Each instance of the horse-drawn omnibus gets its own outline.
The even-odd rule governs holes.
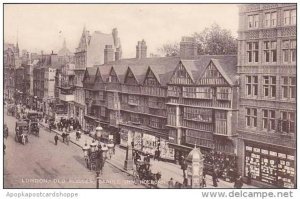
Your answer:
[[[15,133],[16,133],[15,136],[15,141],[23,144],[24,146],[27,142],[28,144],[28,139],[29,127],[28,123],[25,121],[18,121],[16,122]]]

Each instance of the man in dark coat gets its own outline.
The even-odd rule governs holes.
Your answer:
[[[57,133],[54,138],[55,144],[56,145],[57,145],[58,139],[59,139]]]
[[[215,169],[212,175],[213,183],[214,188],[215,187],[218,187],[217,181],[218,181],[217,171]]]
[[[235,182],[234,184],[234,188],[238,188],[238,189],[242,188],[243,184],[242,178],[240,175]]]
[[[250,170],[250,167],[247,174],[247,184],[250,185],[251,183],[252,174]]]

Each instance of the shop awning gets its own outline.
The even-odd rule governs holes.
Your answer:
[[[194,148],[186,146],[173,143],[168,143],[169,147],[179,150],[183,150],[184,151],[189,152]]]
[[[168,133],[164,133],[159,131],[146,126],[140,125],[136,125],[128,123],[120,123],[119,126],[121,127],[123,126],[127,128],[132,129],[136,131],[136,129],[143,131],[144,131],[143,133],[149,134],[154,136],[156,137],[160,137],[164,139],[168,140]]]

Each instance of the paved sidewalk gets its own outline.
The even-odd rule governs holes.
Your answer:
[[[159,184],[158,188],[168,188],[168,181],[172,178],[176,181],[180,182],[181,184],[183,181],[183,175],[180,166],[173,163],[159,161],[151,159],[151,168],[152,172],[156,173],[156,172],[160,171],[162,175],[161,183]],[[112,158],[107,160],[106,162],[117,168],[130,175],[133,175],[133,171],[128,171],[124,170],[124,163],[126,154],[126,150],[122,148],[120,148],[116,146],[114,155],[112,155]],[[71,142],[82,148],[86,142],[89,146],[92,142],[93,138],[88,135],[82,133],[80,139],[76,141],[76,135],[75,131],[71,133],[70,134],[70,142]],[[227,182],[220,179],[218,185],[219,188],[233,188],[233,183]],[[212,177],[208,175],[207,174],[206,179],[207,188],[213,188]],[[42,122],[39,124],[41,125],[49,130],[48,125],[49,127],[49,125]],[[54,132],[59,134],[60,136],[63,132],[56,130],[52,130],[53,134],[53,138],[54,136]],[[244,184],[243,188],[257,188],[255,187],[250,185]]]

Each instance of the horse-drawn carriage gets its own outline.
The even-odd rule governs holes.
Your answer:
[[[29,122],[28,121],[29,127],[29,131],[30,133],[35,135],[38,136],[39,136],[38,118],[38,113],[34,111],[30,112],[27,113],[27,118]]]
[[[16,131],[15,137],[15,141],[23,144],[24,146],[27,142],[28,144],[28,139],[29,127],[28,123],[25,121],[18,121],[16,122],[15,133]]]
[[[145,184],[151,187],[157,187],[158,183],[158,182],[161,178],[161,174],[160,172],[154,173],[153,174],[150,168],[151,167],[150,162],[137,160],[136,163],[136,168],[133,173],[133,179],[135,184],[141,183],[139,184]]]

